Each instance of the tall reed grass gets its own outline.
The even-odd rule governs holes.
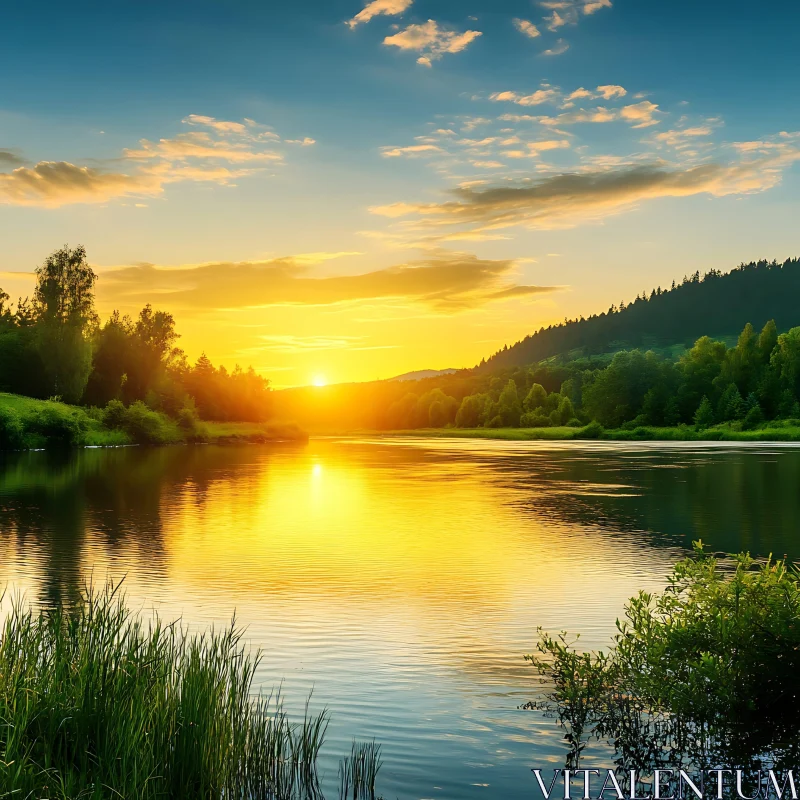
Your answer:
[[[62,800],[124,798],[140,800],[182,798],[315,799],[322,797],[316,762],[328,724],[327,714],[306,714],[301,722],[291,723],[276,695],[253,694],[253,679],[261,654],[249,654],[235,625],[221,632],[190,635],[183,626],[144,619],[129,611],[119,588],[109,585],[99,591],[89,587],[75,606],[39,612],[16,600],[4,622],[0,642],[0,797]],[[356,771],[368,777],[371,794],[363,795],[374,799],[374,778],[380,766],[378,748],[359,746]]]

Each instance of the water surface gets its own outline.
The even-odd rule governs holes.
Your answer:
[[[537,629],[581,631],[584,647],[605,646],[626,598],[641,588],[659,589],[673,560],[698,537],[717,550],[800,555],[800,449],[786,445],[511,442],[374,438],[312,440],[308,445],[85,450],[64,454],[42,452],[0,455],[0,584],[25,593],[33,602],[46,605],[73,598],[88,579],[123,578],[132,604],[197,627],[227,624],[234,612],[251,642],[265,651],[258,681],[267,688],[281,685],[290,711],[299,714],[310,691],[312,709],[329,708],[332,718],[322,766],[329,789],[335,786],[337,762],[354,736],[382,741],[385,761],[378,786],[386,798],[517,798],[537,796],[529,768],[563,758],[561,734],[551,721],[517,707],[536,694],[536,678],[521,656],[534,648]]]

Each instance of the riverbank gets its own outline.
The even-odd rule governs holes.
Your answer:
[[[126,408],[118,403],[115,408],[98,409],[74,406],[51,400],[44,401],[12,394],[0,393],[0,450],[19,450],[52,447],[84,447],[121,446],[138,444],[157,445],[196,443],[261,443],[287,441],[306,441],[309,436],[294,423],[268,422],[264,423],[200,421],[190,414],[182,413],[178,420],[150,409],[142,403],[135,403]]]
[[[543,428],[453,428],[402,430],[388,432],[398,436],[420,436],[436,438],[473,438],[516,441],[541,440],[560,440],[675,441],[800,441],[800,424],[795,420],[781,420],[771,422],[752,430],[738,430],[727,424],[698,429],[689,426],[667,427],[640,426],[632,429],[605,429],[595,423],[578,428],[564,426]]]

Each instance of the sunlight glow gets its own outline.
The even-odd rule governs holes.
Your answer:
[[[319,387],[323,387],[327,385],[327,381],[323,375],[318,375],[313,378],[312,382],[313,386]]]

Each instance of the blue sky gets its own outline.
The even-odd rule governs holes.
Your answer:
[[[63,242],[84,243],[100,274],[100,309],[133,311],[149,300],[176,313],[190,357],[205,349],[216,361],[252,363],[280,384],[387,377],[407,369],[468,365],[544,323],[598,310],[695,269],[728,268],[745,259],[797,255],[799,112],[797,100],[800,5],[792,3],[572,0],[501,2],[410,0],[307,2],[27,3],[4,9],[0,117],[0,285],[13,295],[27,292],[33,267]]]

